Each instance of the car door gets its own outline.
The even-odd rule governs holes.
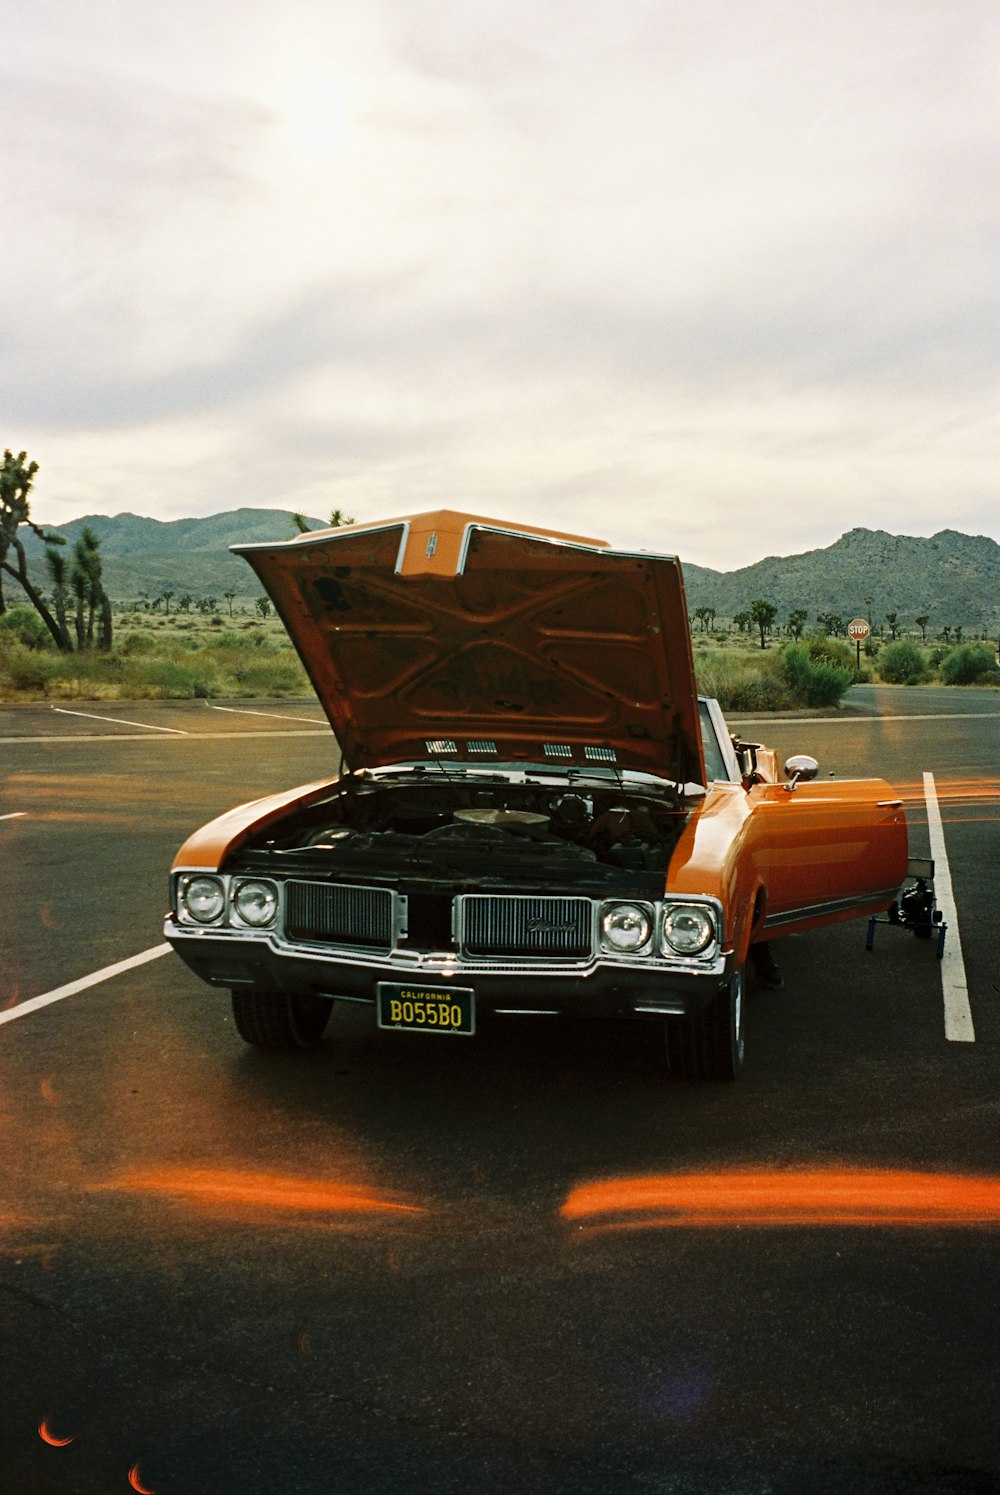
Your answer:
[[[782,784],[755,785],[748,793],[749,821],[747,835],[765,892],[764,933],[795,932],[822,924],[878,911],[891,903],[906,874],[908,851],[907,827],[901,801],[883,779],[863,779],[831,782],[800,782],[792,789]]]

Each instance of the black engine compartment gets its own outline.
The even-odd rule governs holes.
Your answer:
[[[326,800],[288,815],[241,848],[240,863],[260,869],[266,861],[274,871],[330,875],[406,873],[436,879],[457,877],[487,884],[493,878],[536,881],[540,873],[576,884],[589,873],[597,883],[605,883],[605,871],[655,872],[662,877],[688,813],[671,785],[641,787],[624,775],[553,774],[464,772],[443,770],[345,776]]]

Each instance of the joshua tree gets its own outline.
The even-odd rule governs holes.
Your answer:
[[[67,625],[66,606],[68,598],[67,575],[67,563],[64,551],[56,545],[51,544],[46,547],[46,565],[52,585],[52,595],[59,631],[58,646],[66,652],[71,652],[72,646]]]
[[[750,630],[753,622],[753,617],[749,610],[745,609],[734,615],[733,620],[741,633]]]
[[[789,612],[787,624],[788,631],[795,640],[801,639],[804,626],[807,620],[807,613],[805,609],[796,609]]]
[[[761,648],[766,649],[765,633],[774,622],[778,610],[776,605],[765,599],[757,599],[750,602],[750,612],[752,620],[758,628]]]
[[[57,620],[50,611],[41,592],[34,586],[28,574],[26,554],[18,530],[23,525],[51,547],[65,544],[63,537],[44,531],[30,519],[29,495],[38,467],[38,462],[28,460],[25,450],[15,455],[6,448],[0,468],[0,616],[6,609],[2,586],[4,573],[18,582],[59,646],[68,647],[68,634],[64,643]]]
[[[895,641],[899,632],[898,613],[894,611],[885,615],[885,620],[888,624],[890,628],[892,641]]]
[[[922,636],[922,641],[926,641],[926,627],[929,621],[929,615],[918,615],[915,619],[916,624],[920,627]]]
[[[255,602],[255,606],[263,621],[267,619],[271,610],[271,603],[268,598],[263,596],[257,598]]]
[[[112,640],[112,617],[110,601],[102,585],[102,564],[100,556],[100,541],[90,526],[84,526],[74,546],[69,581],[77,602],[76,611],[77,648],[93,647],[95,618],[100,614],[99,648],[110,649]]]
[[[233,606],[236,595],[235,590],[227,590],[223,594],[228,603],[229,615],[231,618],[233,615]]]

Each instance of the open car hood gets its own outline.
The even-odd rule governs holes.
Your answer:
[[[675,557],[615,551],[600,541],[561,536],[447,510],[316,532],[281,543],[237,545],[266,588],[299,653],[351,769],[433,758],[483,763],[492,760],[640,769],[681,782],[705,783],[690,635],[680,564]]]

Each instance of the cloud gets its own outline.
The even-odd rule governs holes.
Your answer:
[[[179,3],[156,15],[97,0],[85,17],[66,2],[15,16],[7,58],[5,192],[20,204],[18,231],[0,246],[7,354],[0,364],[0,398],[11,442],[41,460],[37,497],[62,518],[91,505],[137,509],[165,518],[250,503],[389,514],[440,501],[601,533],[610,515],[625,541],[675,548],[704,564],[743,565],[765,552],[828,543],[848,524],[995,530],[996,369],[996,115],[989,67],[1000,23],[986,0],[860,3],[633,0],[606,8],[348,0],[334,12],[308,0],[286,6]]]

